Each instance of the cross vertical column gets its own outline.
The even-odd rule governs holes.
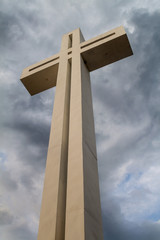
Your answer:
[[[64,240],[65,222],[66,200],[66,194],[67,172],[68,150],[68,142],[69,120],[70,96],[70,81],[71,67],[68,58],[67,50],[69,45],[69,40],[68,35],[64,35],[62,41],[57,81],[53,113],[49,143],[47,159],[44,185],[40,217],[39,229],[38,234],[38,240]]]
[[[73,31],[72,58],[71,86],[70,101],[70,112],[69,135],[68,165],[67,182],[66,218],[65,235],[65,240],[101,240],[103,239],[100,201],[99,190],[98,174],[96,148],[94,125],[91,89],[89,72],[80,54],[80,42],[85,41],[79,29]]]

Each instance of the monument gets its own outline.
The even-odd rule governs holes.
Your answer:
[[[90,40],[85,41],[79,28],[63,36],[60,52],[57,54],[38,63],[24,69],[21,78],[22,82],[31,95],[34,95],[52,87],[56,86],[54,105],[47,159],[42,202],[38,235],[38,240],[102,240],[103,238],[98,175],[96,146],[91,91],[90,76],[89,72],[129,56],[133,54],[126,34],[123,27],[119,27]]]

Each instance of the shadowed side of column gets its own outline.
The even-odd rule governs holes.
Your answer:
[[[45,175],[42,203],[40,217],[39,229],[38,234],[38,240],[64,240],[65,221],[66,201],[66,193],[67,173],[68,151],[68,139],[69,119],[70,97],[70,83],[71,65],[68,59],[67,51],[64,50],[68,48],[68,37],[64,35],[62,42],[59,65],[55,97],[53,115],[52,119],[50,136]]]

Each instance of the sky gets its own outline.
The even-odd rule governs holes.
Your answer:
[[[160,118],[160,30],[160,0],[109,0],[38,0],[11,0],[0,0],[0,112],[0,240],[36,240],[38,227],[42,192],[51,120],[54,98],[55,88],[46,91],[31,97],[19,80],[23,69],[28,66],[59,52],[62,35],[80,27],[86,40],[108,31],[119,26],[123,25],[127,33],[134,55],[97,70],[91,73],[92,90],[98,161],[104,240],[159,240],[160,232]]]

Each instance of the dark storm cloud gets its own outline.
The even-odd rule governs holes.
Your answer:
[[[143,60],[139,66],[140,78],[136,87],[140,89],[145,98],[146,101],[150,100],[152,94],[155,94],[155,92],[160,82],[159,78],[157,75],[158,71],[159,73],[159,68],[160,56],[158,53],[160,50],[160,46],[159,44],[160,40],[160,36],[158,31],[159,27],[160,17],[160,13],[158,12],[154,12],[154,14],[149,14],[144,10],[141,11],[143,12],[138,11],[133,15],[131,20],[135,27],[135,31],[133,35],[132,33],[132,38],[134,42],[135,46],[135,53],[136,55],[143,54]]]
[[[55,44],[57,47],[57,42],[53,41],[53,35],[52,33],[55,29],[53,24],[48,26],[50,34],[47,33],[47,37],[45,32],[46,28],[46,13],[47,9],[43,8],[43,3],[35,5],[35,2],[25,1],[17,2],[16,6],[15,1],[7,5],[7,1],[2,1],[0,15],[0,32],[1,36],[0,40],[1,60],[1,68],[6,73],[9,69],[16,74],[17,78],[21,75],[21,70],[29,65],[41,60],[46,57],[56,53],[55,48]],[[27,54],[32,51],[34,52],[31,54]],[[3,59],[1,58],[3,53]],[[23,61],[25,57],[25,62]]]
[[[12,6],[14,10],[14,11],[7,9],[6,10],[2,9],[0,12],[0,26],[1,36],[0,43],[2,44],[13,42],[17,43],[16,42],[15,40],[25,39],[26,37],[29,38],[28,34],[27,36],[27,30],[34,30],[36,33],[41,25],[39,20],[40,20],[40,16],[38,13],[38,8],[34,7],[32,8],[30,4],[31,3],[26,3],[22,2],[16,6]],[[30,5],[27,10],[25,9]],[[42,20],[44,18],[42,17],[41,17]],[[28,32],[29,35],[31,33],[29,32]],[[3,45],[0,46],[3,47]]]
[[[13,220],[13,216],[5,209],[1,209],[0,207],[0,225],[4,225],[11,224]]]
[[[10,240],[11,239],[20,240],[24,239],[22,240],[36,239],[36,234],[30,231],[30,230],[25,224],[21,224],[21,225],[13,227],[9,232],[8,235]]]
[[[105,211],[104,211],[103,215],[104,225],[104,239],[107,240],[129,240],[127,239],[134,240],[151,240],[149,239],[159,240],[160,231],[159,226],[159,224],[154,224],[150,222],[145,222],[140,225],[137,224],[133,222],[129,222],[125,220],[118,210],[115,204],[111,204],[110,209],[112,209],[111,213],[109,209]]]
[[[27,120],[26,115],[27,115],[26,113],[23,115],[24,112],[21,111],[21,115],[17,114],[16,113],[18,112],[15,112],[15,115],[12,123],[9,123],[5,125],[7,128],[11,128],[18,133],[22,133],[23,131],[23,135],[26,140],[26,142],[28,142],[32,145],[37,145],[40,147],[46,147],[48,144],[49,132],[50,128],[49,124],[46,124],[46,122],[42,120],[40,121],[35,120],[37,119],[32,119],[32,123],[31,120],[28,118]]]
[[[18,187],[18,185],[16,181],[14,181],[16,180],[12,178],[9,172],[9,171],[1,169],[0,170],[0,184],[2,189],[2,186],[7,189],[7,191],[11,192],[16,190]]]
[[[34,186],[33,180],[31,176],[30,175],[30,178],[28,174],[23,174],[21,177],[21,181],[22,185],[27,186],[25,187],[33,190],[33,186]]]
[[[0,34],[1,32],[0,44],[1,48],[4,48],[5,47],[4,43],[5,44],[11,40],[9,35],[11,26],[15,24],[13,23],[17,23],[15,16],[10,16],[9,14],[9,16],[6,14],[0,11]]]
[[[119,89],[114,89],[106,84],[106,86],[103,82],[96,85],[95,92],[96,90],[95,96],[97,95],[101,105],[108,111],[110,111],[114,116],[114,121],[117,122],[125,121],[133,124],[137,122],[142,116],[142,115],[146,109],[142,109],[141,107],[143,103],[142,103],[140,98],[139,96],[139,92],[137,89],[133,89],[133,88],[127,91],[123,88],[120,85]],[[119,84],[117,80],[117,82],[117,87]],[[118,90],[121,89],[121,91]]]
[[[32,166],[40,167],[44,167],[46,157],[48,142],[49,140],[50,122],[46,121],[46,117],[51,115],[52,111],[52,105],[46,106],[46,105],[40,95],[35,96],[31,98],[30,96],[25,101],[23,95],[18,96],[20,97],[14,98],[11,99],[15,99],[10,107],[10,114],[8,114],[12,116],[12,122],[9,118],[5,120],[4,125],[6,129],[14,134],[19,140],[19,148],[17,149],[20,157],[26,164],[32,164]],[[38,114],[41,116],[37,119]],[[51,89],[52,93],[53,98],[53,92]]]
[[[21,19],[19,15],[19,12],[15,10],[14,15],[12,12],[11,14],[7,12],[0,12],[0,31],[1,35],[0,42],[0,48],[2,53],[7,51],[8,55],[8,57],[6,54],[6,56],[4,55],[7,59],[12,57],[13,56],[9,56],[10,54],[13,50],[14,48],[18,48],[18,45],[22,43],[22,41],[26,38],[26,34],[24,26],[23,28],[24,21],[21,21]],[[22,17],[25,17],[25,13],[24,16]],[[28,18],[29,20],[29,17]]]

